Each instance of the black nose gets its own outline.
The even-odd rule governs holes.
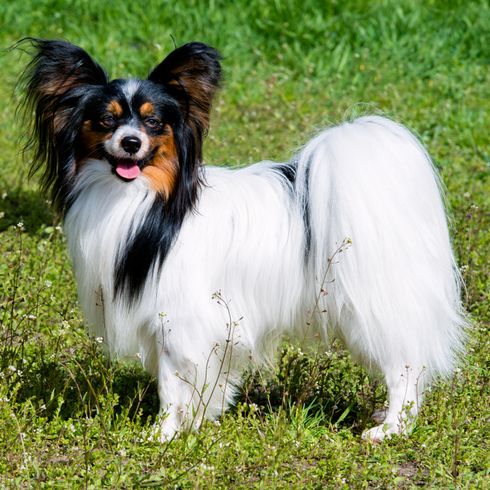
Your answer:
[[[122,147],[127,153],[132,154],[137,153],[141,146],[141,141],[138,137],[134,136],[125,136],[121,141],[121,145]]]

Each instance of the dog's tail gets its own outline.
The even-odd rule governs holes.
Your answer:
[[[402,126],[386,118],[371,115],[328,129],[309,142],[298,156],[297,181],[297,196],[305,214],[306,232],[309,243],[309,264],[314,282],[311,286],[317,312],[335,326],[352,351],[371,365],[384,371],[402,363],[423,370],[429,375],[450,374],[461,347],[467,322],[460,300],[461,281],[452,251],[440,181],[429,156],[415,136]]]

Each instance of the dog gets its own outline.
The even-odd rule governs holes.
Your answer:
[[[34,116],[27,146],[33,150],[32,172],[41,171],[42,188],[50,194],[55,209],[62,215],[81,306],[90,332],[104,341],[111,356],[136,356],[157,380],[161,410],[155,431],[162,442],[219,414],[231,404],[247,368],[270,359],[285,335],[317,343],[339,336],[354,358],[369,370],[381,374],[388,389],[389,406],[381,424],[365,431],[362,437],[374,441],[411,431],[426,388],[434,378],[451,374],[462,346],[466,321],[460,298],[461,283],[451,246],[440,181],[426,150],[409,130],[386,117],[366,116],[326,129],[315,136],[287,163],[264,162],[237,169],[202,165],[202,141],[208,131],[212,101],[221,83],[221,55],[212,47],[195,41],[175,49],[143,79],[110,80],[103,68],[82,49],[65,41],[28,39],[34,52],[23,76],[26,91],[25,110]]]

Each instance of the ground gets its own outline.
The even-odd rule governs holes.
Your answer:
[[[273,1],[104,2],[52,0],[1,3],[0,8],[1,85],[3,97],[0,106],[0,253],[0,486],[8,488],[138,488],[142,487],[209,488],[410,488],[418,485],[436,488],[488,488],[488,471],[490,271],[490,105],[488,95],[490,79],[490,7],[488,1],[426,1]],[[454,247],[466,286],[464,302],[474,322],[459,369],[450,380],[438,382],[429,394],[413,435],[372,445],[361,440],[360,433],[371,424],[369,413],[383,404],[383,388],[353,363],[337,342],[326,352],[307,353],[285,344],[276,369],[251,374],[234,409],[215,423],[206,423],[199,432],[162,445],[147,438],[158,409],[155,384],[136,364],[109,363],[97,342],[85,333],[60,223],[38,188],[36,178],[28,179],[29,153],[21,154],[25,126],[15,113],[23,91],[15,85],[28,59],[22,51],[7,48],[24,36],[64,38],[84,47],[106,67],[112,77],[144,76],[176,45],[196,39],[212,44],[223,52],[226,83],[217,100],[205,149],[205,162],[239,166],[263,159],[285,160],[320,127],[360,114],[383,113],[405,123],[418,134],[432,155],[446,187]]]

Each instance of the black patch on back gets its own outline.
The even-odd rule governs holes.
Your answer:
[[[307,163],[305,171],[305,175],[304,192],[302,200],[300,204],[304,227],[305,241],[305,258],[308,259],[311,247],[311,227],[309,189],[311,158]],[[296,184],[298,163],[298,158],[297,156],[287,163],[281,163],[274,167],[275,171],[284,177],[290,190],[294,196],[297,192]]]
[[[304,225],[305,241],[305,257],[308,258],[311,248],[311,228],[310,205],[310,177],[311,157],[307,164],[305,171],[305,178],[303,199],[302,206],[302,212]]]
[[[306,165],[305,174],[305,178],[304,193],[300,204],[305,236],[305,259],[308,259],[311,247],[311,228],[310,205],[310,174],[311,158]],[[293,198],[297,194],[296,181],[298,170],[298,156],[295,156],[290,162],[278,164],[274,166],[274,170],[284,178]]]
[[[296,179],[297,167],[297,163],[294,159],[292,162],[277,165],[275,168],[276,171],[285,177],[286,181],[287,180],[293,187]]]

